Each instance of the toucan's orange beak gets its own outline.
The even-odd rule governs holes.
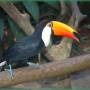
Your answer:
[[[67,37],[73,39],[77,41],[79,41],[79,40],[74,34],[74,33],[78,33],[78,32],[69,26],[61,22],[55,21],[50,22],[52,23],[52,29],[54,33],[55,36],[62,36]]]

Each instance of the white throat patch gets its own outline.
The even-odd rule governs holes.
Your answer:
[[[52,31],[51,33],[51,27],[50,27],[46,25],[43,30],[42,33],[42,39],[46,47],[48,46],[50,42],[51,35]]]

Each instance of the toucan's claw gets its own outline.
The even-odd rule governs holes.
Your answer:
[[[9,69],[7,68],[6,70],[9,74],[10,79],[13,79],[13,74],[12,65],[10,64],[8,65]]]

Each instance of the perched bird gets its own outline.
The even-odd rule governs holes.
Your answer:
[[[49,22],[42,28],[42,26],[39,27],[40,30],[35,30],[37,31],[30,36],[28,36],[21,40],[17,42],[3,54],[3,60],[4,62],[5,60],[11,69],[11,64],[14,62],[22,61],[21,62],[25,60],[29,57],[35,56],[36,55],[41,52],[44,48],[49,46],[50,42],[51,41],[53,36],[57,36],[61,37],[62,36],[67,37],[73,39],[77,41],[79,41],[79,39],[73,34],[78,32],[69,26],[61,22],[57,21],[51,21]]]

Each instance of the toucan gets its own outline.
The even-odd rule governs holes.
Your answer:
[[[25,60],[29,57],[30,57],[34,56],[41,52],[44,48],[48,47],[53,36],[64,37],[70,38],[74,40],[79,41],[79,40],[75,35],[74,33],[78,33],[76,30],[69,26],[59,21],[49,21],[47,24],[46,23],[42,29],[42,26],[39,27],[40,30],[36,30],[35,33],[34,33],[30,36],[28,36],[19,41],[18,41],[10,48],[3,54],[3,61],[6,61],[9,66],[14,62],[22,61],[21,62],[23,61],[21,60]]]

